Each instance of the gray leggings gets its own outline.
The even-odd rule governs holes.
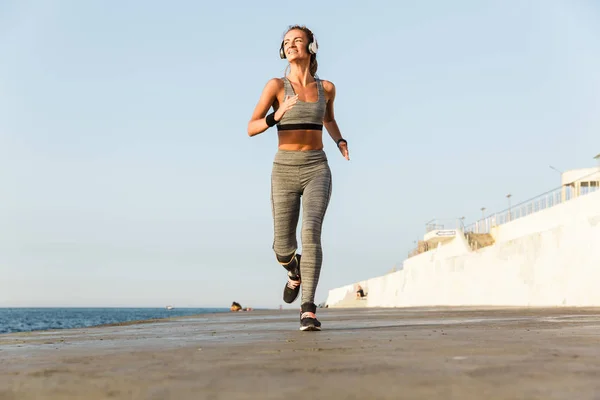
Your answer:
[[[279,150],[276,154],[273,164],[271,183],[271,197],[274,226],[274,234],[273,249],[276,255],[281,258],[291,257],[296,251],[298,247],[296,232],[300,213],[301,197],[303,210],[301,235],[302,245],[302,256],[300,266],[302,285],[302,303],[314,303],[314,297],[320,274],[323,256],[321,240],[322,223],[331,197],[332,181],[331,173],[324,150],[294,151]]]

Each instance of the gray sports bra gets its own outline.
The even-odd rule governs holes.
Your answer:
[[[324,91],[321,79],[315,78],[318,90],[318,98],[316,102],[305,102],[298,100],[294,106],[285,113],[277,125],[277,130],[322,130],[326,107],[326,103]],[[296,95],[291,83],[286,76],[284,79],[284,97]]]

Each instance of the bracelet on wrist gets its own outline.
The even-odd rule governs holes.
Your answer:
[[[341,138],[339,139],[338,139],[336,143],[339,149],[339,146],[342,141],[343,142],[347,144],[347,141],[345,139]]]

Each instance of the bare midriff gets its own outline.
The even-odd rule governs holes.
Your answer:
[[[319,150],[323,149],[322,131],[314,130],[291,130],[287,131],[278,131],[279,145],[279,150],[298,151]]]

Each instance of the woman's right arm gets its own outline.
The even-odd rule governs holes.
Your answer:
[[[248,124],[248,135],[251,137],[259,134],[265,131],[269,128],[265,119],[267,113],[271,106],[275,107],[277,103],[277,93],[282,85],[281,80],[277,78],[273,78],[268,81],[264,88],[250,120]]]
[[[287,97],[280,105],[277,98],[277,93],[282,89],[283,83],[281,79],[273,78],[266,85],[256,106],[251,119],[248,124],[248,135],[251,137],[259,134],[265,131],[269,128],[265,116],[270,107],[273,106],[274,110],[274,118],[275,122],[280,121],[284,114],[296,104],[298,96],[296,95]]]

